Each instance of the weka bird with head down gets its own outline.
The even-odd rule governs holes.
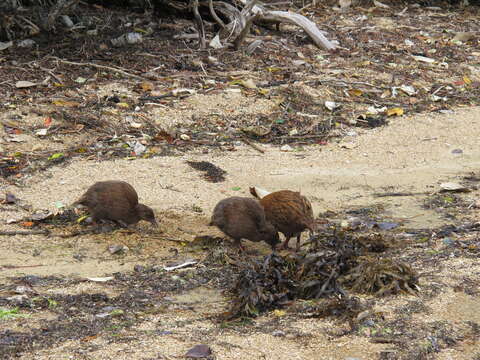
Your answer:
[[[110,220],[116,222],[122,226],[126,226],[137,223],[141,220],[148,221],[157,227],[157,224],[153,210],[149,207],[138,202],[138,195],[134,188],[129,184],[123,181],[115,181],[104,181],[93,184],[81,197],[74,205],[82,205],[88,208],[94,222],[101,220]]]
[[[242,250],[241,239],[246,239],[256,242],[264,241],[270,245],[274,249],[277,244],[280,243],[278,233],[272,224],[266,220],[264,210],[257,200],[243,197],[231,197],[221,200],[215,207],[211,219],[210,225],[214,225],[227,235],[234,239],[235,242]]]
[[[296,249],[298,250],[300,246],[301,233],[307,229],[311,232],[315,232],[315,222],[312,207],[310,201],[304,196],[297,192],[285,190],[269,193],[263,197],[257,192],[255,187],[250,187],[250,193],[254,196],[260,199],[260,203],[264,208],[266,219],[280,232],[286,237],[282,247],[286,249],[291,238],[295,236],[297,237]]]

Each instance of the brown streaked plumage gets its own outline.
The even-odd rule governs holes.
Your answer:
[[[157,224],[153,210],[149,207],[143,204],[138,203],[138,195],[134,188],[129,184],[123,181],[119,181],[112,180],[94,183],[81,197],[74,205],[80,204],[87,207],[92,217],[93,221],[104,220],[109,220],[114,221],[123,226],[134,224],[141,220],[145,220],[157,226]]]
[[[269,244],[274,250],[276,245],[280,242],[278,233],[272,224],[266,221],[264,210],[257,200],[243,197],[231,197],[221,200],[215,207],[211,219],[210,225],[214,225],[227,235],[234,239],[237,245],[242,249],[241,239],[247,239],[255,242],[264,241]]]
[[[275,226],[278,231],[284,234],[285,240],[283,244],[283,248],[288,248],[288,244],[290,239],[295,236],[297,237],[297,243],[296,248],[299,249],[301,233],[307,229],[314,233],[315,229],[315,224],[313,212],[311,204],[307,198],[298,192],[287,190],[281,190],[267,195],[260,199],[260,204],[263,206],[267,220]],[[250,188],[251,194],[258,198],[254,188]]]

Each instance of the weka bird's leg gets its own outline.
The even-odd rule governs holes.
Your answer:
[[[291,236],[289,235],[285,235],[284,233],[285,237],[285,241],[283,243],[281,248],[283,249],[287,249],[289,248],[288,244],[291,238]]]
[[[297,234],[296,250],[297,252],[300,248],[300,243],[301,237],[301,233]]]
[[[240,251],[241,252],[245,252],[245,248],[242,244],[241,241],[241,239],[234,239],[235,244],[237,245]]]

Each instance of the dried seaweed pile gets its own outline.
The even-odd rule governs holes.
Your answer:
[[[354,268],[349,271],[342,279],[342,284],[347,287],[352,291],[362,293],[369,293],[380,296],[402,292],[414,295],[418,277],[414,270],[407,264],[387,258],[381,259],[373,257],[368,258],[361,262]]]
[[[311,244],[310,249],[304,252],[282,256],[274,253],[260,260],[250,262],[240,274],[231,290],[232,298],[231,316],[255,316],[262,312],[276,308],[298,299],[306,299],[332,298],[348,301],[349,297],[346,291],[374,294],[378,296],[402,292],[413,293],[418,279],[416,273],[406,264],[388,258],[387,254],[373,254],[385,251],[388,247],[385,239],[377,234],[368,236],[334,230],[330,234],[318,236],[310,240]]]

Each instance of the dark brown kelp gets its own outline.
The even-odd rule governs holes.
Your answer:
[[[232,306],[229,313],[230,317],[243,316],[255,316],[262,312],[277,308],[294,300],[301,299],[307,300],[324,298],[333,299],[337,302],[348,301],[349,297],[346,291],[374,294],[378,296],[401,292],[413,293],[417,283],[417,275],[407,264],[389,259],[386,254],[378,255],[388,248],[387,241],[377,234],[367,236],[334,230],[327,234],[317,235],[309,240],[311,246],[307,251],[283,256],[274,253],[259,260],[249,262],[239,275],[231,291],[232,297]]]

